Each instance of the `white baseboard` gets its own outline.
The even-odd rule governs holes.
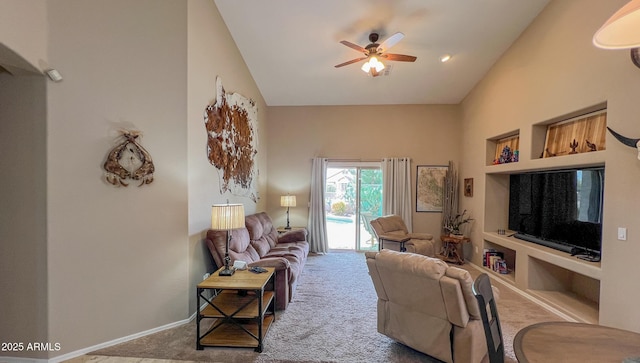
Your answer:
[[[49,363],[56,363],[71,359],[76,357],[81,356],[96,350],[102,349],[136,339],[152,334],[176,327],[183,325],[191,321],[192,317],[190,318],[148,330],[120,338],[82,349],[59,356],[52,358],[47,361]]]
[[[75,358],[97,350],[102,349],[143,337],[152,334],[176,327],[192,322],[196,317],[195,311],[189,318],[179,321],[148,330],[113,340],[64,354],[53,358],[47,359],[8,357],[0,357],[0,363],[56,363]],[[207,304],[206,302],[199,307],[201,311]]]
[[[194,320],[196,316],[196,312],[189,317],[189,318],[152,329],[127,336],[96,345],[78,350],[62,355],[50,359],[42,358],[5,357],[0,356],[0,363],[57,363],[78,357],[94,351],[133,340],[149,335],[186,324]],[[200,310],[202,310],[206,305],[206,303],[201,306]]]
[[[41,360],[9,360],[5,362],[4,358],[0,358],[0,363],[57,363],[84,355],[97,350],[102,349],[126,342],[159,332],[186,324],[192,322],[196,316],[195,311],[189,318],[145,331],[134,334],[89,347],[85,348],[46,360],[47,359]],[[201,311],[207,304],[206,301],[200,308]]]
[[[46,363],[49,361],[46,359],[26,358],[10,357],[0,357],[0,363]]]

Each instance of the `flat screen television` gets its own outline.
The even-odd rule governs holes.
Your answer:
[[[510,175],[509,214],[509,229],[517,232],[514,237],[560,250],[588,261],[599,261],[601,253],[603,207],[604,177],[604,167],[533,172]]]

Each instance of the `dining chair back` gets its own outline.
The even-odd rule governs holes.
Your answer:
[[[489,363],[504,363],[504,345],[501,327],[495,299],[489,277],[486,273],[482,273],[475,279],[472,290],[478,302],[481,318],[482,319],[487,343]]]

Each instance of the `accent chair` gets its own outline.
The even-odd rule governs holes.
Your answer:
[[[385,248],[398,250],[401,252],[410,252],[432,257],[435,257],[435,246],[432,234],[424,233],[409,233],[405,223],[401,217],[397,215],[388,215],[373,219],[370,223],[375,233],[379,243],[379,249]]]
[[[468,271],[454,266],[449,266],[442,260],[412,253],[403,253],[385,249],[379,252],[365,252],[366,263],[378,297],[377,304],[377,328],[378,332],[416,350],[445,362],[480,363],[487,355],[487,345],[479,305],[472,291],[473,279]]]

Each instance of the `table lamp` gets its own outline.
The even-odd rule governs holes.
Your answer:
[[[638,48],[640,45],[640,0],[632,0],[611,16],[593,36],[593,44],[599,48],[608,49],[631,49],[631,59],[636,66],[640,68],[640,52]]]
[[[211,229],[216,230],[222,230],[226,231],[227,235],[225,254],[225,264],[224,269],[219,272],[219,276],[229,276],[233,275],[235,271],[230,268],[229,246],[231,237],[231,230],[245,227],[244,208],[242,204],[228,204],[217,204],[212,206],[211,221]]]
[[[281,196],[281,200],[280,203],[282,207],[287,207],[287,213],[286,211],[287,217],[287,223],[285,229],[291,229],[289,219],[289,208],[291,207],[295,207],[296,205],[296,196],[288,195],[284,196]]]

